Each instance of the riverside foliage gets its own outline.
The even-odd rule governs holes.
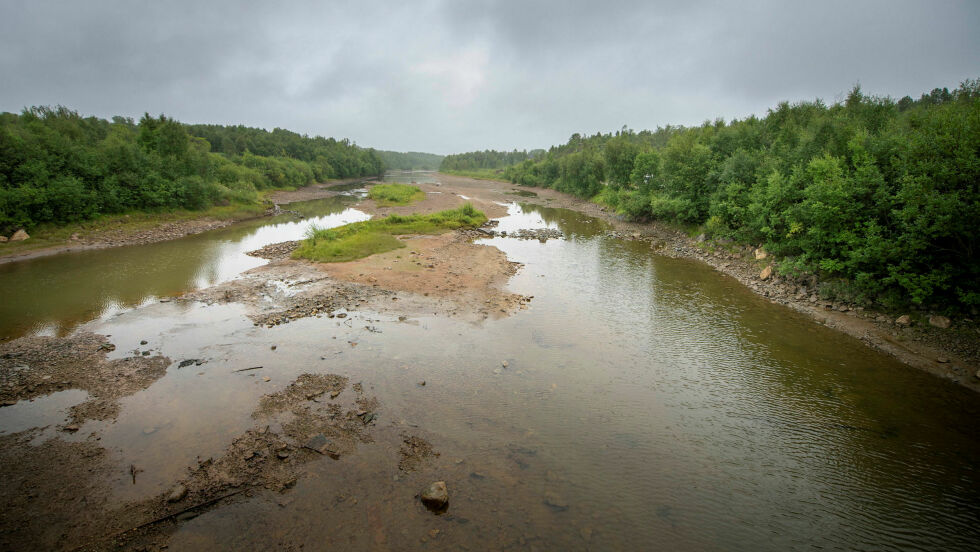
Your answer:
[[[710,235],[764,247],[782,259],[778,269],[786,275],[818,274],[829,295],[857,301],[876,301],[889,307],[910,304],[980,307],[980,80],[965,81],[958,90],[936,89],[917,100],[866,96],[856,86],[843,101],[829,106],[820,101],[780,104],[763,118],[707,122],[696,128],[670,127],[638,132],[630,130],[584,137],[577,134],[545,154],[505,169],[504,178],[521,185],[548,187],[605,203],[629,217],[701,226]]]
[[[478,227],[488,220],[485,215],[468,203],[456,209],[446,210],[431,214],[392,215],[382,218],[348,224],[337,228],[323,229],[314,227],[309,230],[306,238],[292,254],[297,258],[305,258],[320,262],[342,262],[359,259],[374,254],[405,247],[395,236],[413,234],[438,234],[450,230],[467,227]]]
[[[31,107],[20,114],[0,113],[0,232],[32,227],[44,223],[60,224],[89,220],[100,215],[137,211],[156,211],[179,208],[198,210],[218,204],[256,202],[259,191],[272,188],[295,187],[327,179],[381,174],[385,166],[373,150],[360,148],[346,140],[304,136],[281,129],[270,131],[240,126],[185,125],[164,116],[144,115],[137,124],[129,118],[114,117],[112,121],[81,115],[66,108]]]

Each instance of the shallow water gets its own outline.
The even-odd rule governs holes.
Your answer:
[[[245,255],[249,251],[277,242],[300,239],[311,225],[326,227],[366,219],[367,215],[348,207],[353,198],[331,198],[291,204],[288,208],[299,212],[306,218],[300,219],[292,215],[252,220],[204,233],[152,244],[73,252],[0,265],[0,287],[5,298],[0,304],[0,340],[31,333],[63,336],[81,323],[99,317],[107,317],[129,308],[165,297],[227,281],[246,270],[265,264],[266,260]]]
[[[112,488],[120,501],[161,493],[199,457],[218,456],[232,439],[257,423],[250,417],[260,396],[283,387],[304,372],[339,373],[363,384],[381,403],[373,443],[361,444],[353,455],[309,463],[295,488],[282,495],[265,494],[217,508],[182,525],[171,541],[171,549],[271,548],[303,544],[309,549],[552,549],[778,550],[808,548],[844,550],[970,550],[980,541],[980,433],[978,400],[972,392],[903,365],[783,307],[774,305],[703,264],[654,255],[646,242],[609,238],[604,222],[571,211],[512,205],[499,230],[551,227],[561,230],[565,239],[545,241],[498,238],[483,240],[524,265],[508,286],[514,292],[534,297],[528,310],[478,326],[436,316],[399,321],[395,316],[356,311],[348,319],[308,318],[273,328],[254,327],[239,306],[152,304],[93,322],[85,328],[112,335],[118,357],[140,345],[175,360],[167,375],[145,391],[123,400],[123,412],[115,423],[88,422],[78,435],[98,431],[120,467]],[[423,436],[440,454],[414,473],[399,473],[394,449],[408,435]],[[415,495],[423,485],[444,478],[452,493],[449,513],[436,517],[419,506]],[[133,463],[145,470],[134,486],[125,470]],[[205,358],[204,365],[177,369],[176,360]],[[262,371],[233,373],[234,368],[259,365]]]

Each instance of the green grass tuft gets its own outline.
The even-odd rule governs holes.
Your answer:
[[[312,228],[307,232],[307,237],[292,255],[296,258],[304,258],[319,262],[341,262],[353,260],[404,247],[403,243],[394,237],[398,235],[421,234],[437,234],[454,229],[481,226],[488,218],[467,202],[459,208],[426,215],[419,214],[407,215],[391,215],[385,218],[353,223],[330,229]]]
[[[368,196],[382,206],[405,205],[424,199],[426,194],[417,187],[409,185],[394,183],[388,184],[379,184],[372,187],[368,192]]]

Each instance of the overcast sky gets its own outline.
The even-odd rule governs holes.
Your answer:
[[[369,1],[251,2],[136,0],[102,1],[0,0],[0,111],[19,111],[27,105],[66,105],[86,115],[138,117],[145,111],[193,123],[242,124],[352,139],[364,147],[448,153],[481,149],[537,148],[565,142],[572,133],[651,128],[669,124],[697,125],[705,120],[761,114],[781,100],[839,99],[857,82],[867,94],[916,97],[935,87],[956,87],[963,79],[980,77],[980,2],[974,0],[797,2],[597,1]]]

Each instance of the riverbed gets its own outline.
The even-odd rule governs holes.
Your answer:
[[[171,550],[308,549],[614,550],[633,549],[724,550],[846,549],[970,550],[980,541],[980,433],[976,393],[912,368],[782,306],[773,304],[700,262],[663,257],[645,241],[621,239],[602,220],[571,211],[521,203],[520,197],[493,183],[460,190],[441,185],[439,193],[498,202],[505,209],[491,237],[475,238],[475,246],[496,248],[520,266],[503,290],[529,301],[495,316],[453,315],[476,304],[426,311],[428,294],[386,291],[371,285],[345,289],[343,301],[280,324],[256,324],[248,305],[232,297],[218,302],[181,301],[182,294],[236,282],[247,269],[259,275],[266,261],[244,254],[273,242],[300,239],[309,225],[334,225],[364,218],[354,194],[291,207],[311,216],[303,220],[256,221],[170,242],[44,258],[0,267],[6,297],[0,315],[4,336],[70,336],[82,331],[107,336],[106,363],[135,358],[166,359],[166,372],[131,394],[118,397],[118,415],[80,421],[76,429],[64,431],[69,409],[87,396],[73,387],[0,409],[0,436],[26,435],[25,454],[4,456],[5,468],[51,442],[102,449],[92,462],[94,477],[86,491],[109,519],[118,504],[145,504],[167,494],[192,471],[225,461],[243,437],[257,431],[281,435],[291,448],[266,462],[296,475],[279,485],[251,485],[246,492],[116,540],[98,540],[129,528],[123,524],[69,516],[42,531],[15,513],[29,511],[29,489],[4,489],[4,543],[38,542],[64,550],[86,541],[96,547],[168,545]],[[341,454],[320,455],[290,441],[291,422],[335,403],[339,421],[352,422]],[[304,396],[274,415],[259,407],[271,395],[285,392],[305,374],[334,375],[351,382],[336,396]],[[432,481],[445,481],[451,494],[448,509],[436,515],[421,505],[416,494]],[[306,280],[270,280],[267,302],[302,290]],[[519,230],[544,230],[541,239],[526,239]]]

